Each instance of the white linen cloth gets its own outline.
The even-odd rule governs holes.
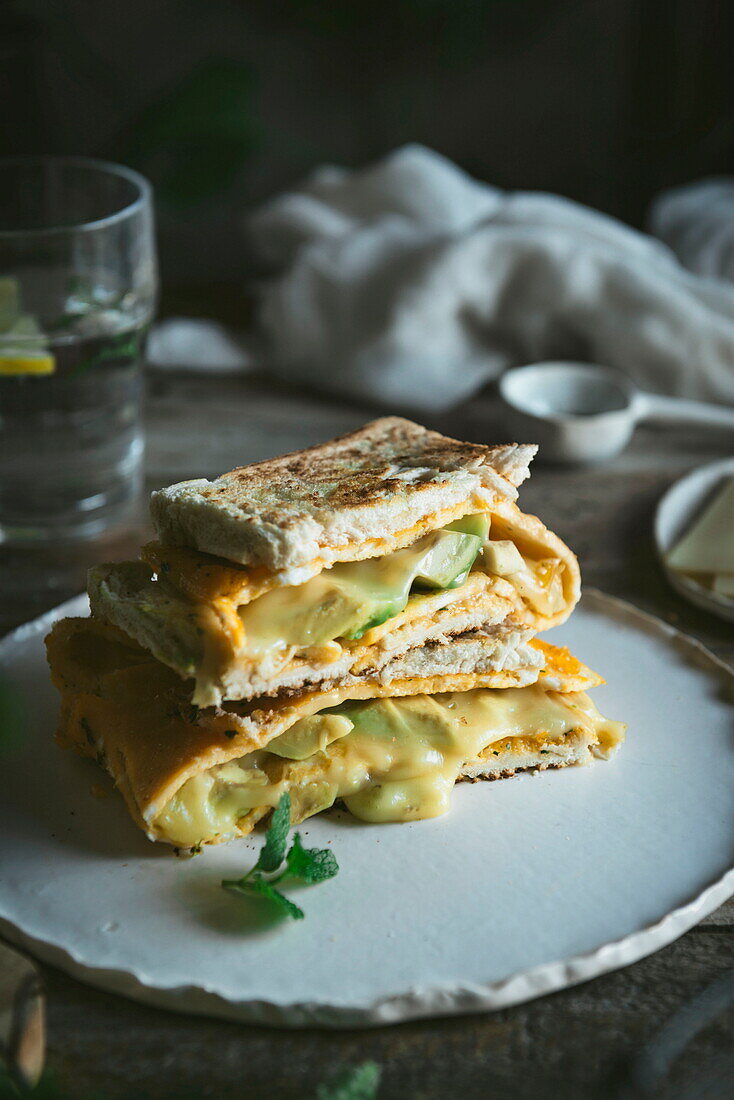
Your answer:
[[[258,322],[265,341],[268,369],[286,379],[409,409],[440,410],[459,403],[510,365],[552,358],[573,358],[614,366],[626,372],[642,387],[663,393],[734,403],[734,288],[684,271],[665,245],[612,219],[564,199],[541,193],[507,193],[475,181],[446,159],[425,148],[411,144],[360,172],[323,167],[293,191],[271,200],[249,218],[246,227],[252,245],[274,271],[261,290]]]
[[[198,318],[172,317],[159,322],[153,327],[146,344],[146,362],[152,367],[220,373],[238,373],[251,367],[251,356],[243,342],[218,322]]]
[[[651,206],[648,217],[650,232],[665,242],[674,252],[683,266],[701,275],[734,281],[734,178],[712,178],[664,191],[656,197]]]

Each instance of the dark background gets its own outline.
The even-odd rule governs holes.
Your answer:
[[[239,286],[249,264],[237,226],[249,207],[326,160],[358,166],[408,141],[420,141],[451,157],[474,175],[501,187],[556,191],[640,225],[651,197],[663,187],[734,169],[734,0],[145,0],[0,0],[0,153],[71,152],[127,161],[141,168],[156,184],[162,258],[169,310],[206,311],[235,320],[243,308]],[[380,1096],[583,1100],[651,1095],[644,1078],[653,1063],[664,1073],[660,1043],[684,1032],[691,1038],[658,1097],[725,1096],[731,1076],[732,1012],[711,1015],[716,994],[731,985],[734,946],[731,907],[719,910],[672,945],[633,966],[561,993],[490,1015],[416,1023],[366,1032],[279,1032],[163,1012],[94,990],[44,966],[49,993],[49,1065],[67,1096],[309,1096],[334,1072],[372,1057],[385,1069]],[[664,488],[693,465],[722,456],[712,432],[642,430],[618,465],[594,473],[539,470],[522,497],[581,553],[586,580],[690,630],[730,660],[730,631],[667,590],[651,549],[650,515]],[[273,447],[285,433],[323,438],[357,409],[267,390],[258,380],[148,372],[148,487],[224,468],[226,449],[254,448],[271,430]],[[135,554],[136,536],[126,533],[126,547],[82,543],[42,569],[25,550],[18,568],[1,569],[0,632],[80,589],[90,561]],[[212,280],[206,295],[170,287]]]
[[[729,0],[297,0],[0,0],[0,66],[5,84],[0,115],[0,142],[4,152],[55,152],[93,155],[132,163],[151,177],[157,188],[164,276],[177,282],[237,277],[248,265],[235,227],[248,207],[325,160],[358,166],[408,141],[421,141],[454,159],[471,173],[502,187],[554,190],[640,225],[652,194],[667,185],[734,170],[734,4]]]

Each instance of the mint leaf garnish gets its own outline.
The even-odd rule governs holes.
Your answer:
[[[380,1077],[380,1068],[375,1062],[367,1061],[341,1075],[332,1085],[319,1085],[316,1094],[316,1100],[376,1100]]]
[[[300,835],[296,832],[292,846],[286,857],[286,869],[281,877],[291,876],[299,878],[307,884],[315,884],[333,877],[338,873],[339,867],[333,852],[328,849],[307,849],[303,847]]]
[[[287,792],[282,795],[278,804],[272,815],[265,841],[254,870],[262,870],[266,872],[276,871],[282,863],[285,857],[288,833],[290,828],[291,804],[290,796]]]
[[[240,879],[222,880],[221,885],[229,891],[243,895],[264,897],[279,908],[282,913],[295,919],[303,919],[304,912],[275,887],[289,877],[299,879],[308,885],[319,883],[335,876],[339,869],[334,853],[327,849],[305,849],[298,834],[295,835],[293,843],[286,856],[287,839],[290,826],[291,802],[289,794],[284,792],[273,814],[257,863]],[[274,876],[266,879],[266,873]],[[279,874],[273,874],[282,868]]]
[[[303,919],[304,915],[303,911],[278,890],[259,872],[251,872],[252,878],[246,876],[239,880],[224,880],[222,885],[231,891],[249,896],[261,896],[272,902],[286,915],[296,919]]]

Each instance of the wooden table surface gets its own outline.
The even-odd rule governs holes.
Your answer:
[[[557,994],[490,1015],[413,1023],[370,1031],[281,1031],[176,1015],[93,990],[50,967],[42,966],[48,993],[48,1065],[67,1096],[175,1097],[309,1098],[334,1072],[372,1058],[382,1068],[381,1098],[523,1097],[725,1097],[734,1095],[734,990],[734,902],[730,902],[675,943],[631,967]],[[696,636],[722,657],[734,661],[734,630],[684,603],[667,587],[654,557],[650,530],[655,504],[670,483],[695,466],[732,454],[734,441],[702,430],[668,430],[640,429],[628,453],[597,471],[567,471],[537,466],[520,495],[524,510],[536,513],[579,553],[585,582],[628,600]],[[147,479],[149,488],[195,476],[214,475],[232,466],[310,444],[356,427],[374,414],[374,410],[274,387],[257,378],[209,378],[181,372],[149,372],[147,412]],[[136,529],[70,549],[0,551],[0,633],[81,591],[88,563],[133,554],[142,537],[143,519]],[[480,441],[503,438],[489,395],[447,415],[423,420],[458,437]]]

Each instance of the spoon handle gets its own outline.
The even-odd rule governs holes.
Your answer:
[[[734,409],[702,402],[647,393],[639,394],[638,415],[639,420],[695,423],[724,428],[728,428],[734,432]]]

